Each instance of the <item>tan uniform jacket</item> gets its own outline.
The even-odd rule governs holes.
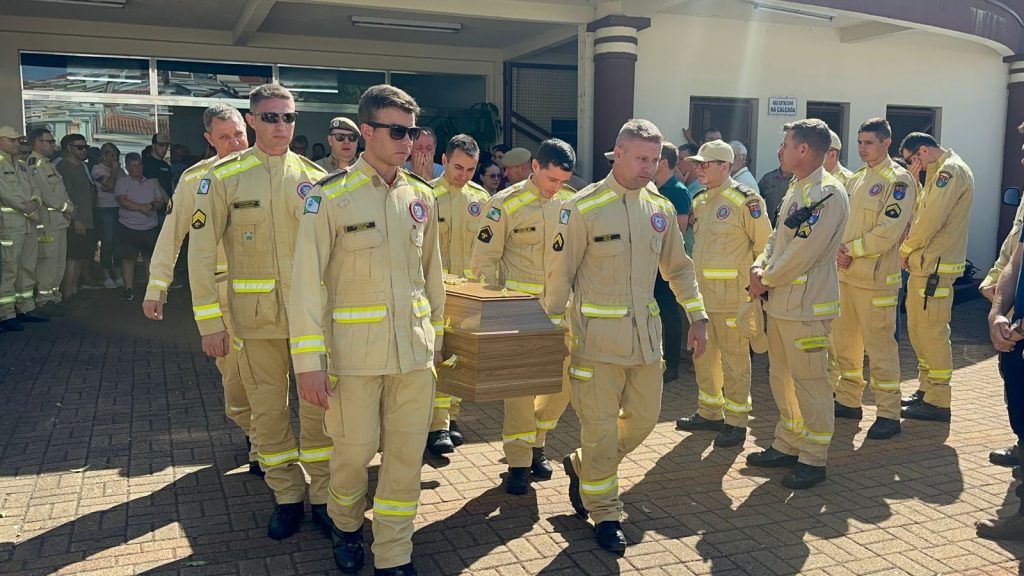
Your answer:
[[[471,262],[471,275],[489,284],[498,283],[509,289],[539,296],[543,292],[545,279],[544,258],[550,239],[554,237],[563,203],[570,199],[575,191],[566,186],[550,199],[545,199],[533,184],[531,177],[509,187],[490,198],[484,209],[485,218],[478,232]]]
[[[290,151],[280,156],[269,156],[256,146],[218,161],[198,183],[196,191],[196,208],[188,218],[192,229],[189,250],[189,267],[194,313],[201,335],[208,335],[225,329],[219,302],[216,278],[219,246],[222,242],[229,266],[229,303],[232,320],[238,336],[242,338],[288,338],[286,305],[292,284],[292,263],[297,254],[296,238],[299,221],[314,183],[325,175],[324,171],[307,159]]]
[[[146,292],[145,299],[166,302],[168,288],[173,278],[173,271],[182,243],[191,230],[191,219],[194,212],[199,182],[220,158],[213,157],[201,161],[186,170],[181,176],[172,198],[169,202],[166,218],[155,245],[150,265],[150,277]],[[217,263],[217,273],[222,276],[227,270],[226,258],[221,244],[218,248]]]
[[[842,282],[862,288],[877,290],[898,290],[902,283],[898,250],[899,243],[911,220],[917,191],[916,183],[907,171],[890,159],[885,159],[875,167],[864,166],[850,178],[847,188],[850,200],[850,213],[843,237],[843,242],[853,260],[848,268],[839,270],[839,277]]]
[[[919,197],[910,230],[900,249],[900,255],[907,259],[909,274],[917,276],[927,276],[937,271],[941,275],[959,277],[964,273],[971,204],[973,199],[974,183],[972,171],[954,151],[948,149],[937,161],[928,167],[924,188]]]
[[[474,245],[484,214],[483,207],[491,197],[483,188],[471,181],[460,189],[452,187],[443,175],[431,182],[437,202],[437,214],[440,233],[440,249],[445,272],[459,276],[470,277],[470,262]]]
[[[835,177],[845,187],[854,173],[841,164],[837,162],[835,169],[830,174]]]
[[[696,268],[698,281],[707,311],[735,314],[740,303],[746,302],[750,266],[763,249],[772,231],[764,199],[752,190],[730,178],[718,187],[701,191],[694,199],[691,213],[695,228],[694,264]]]
[[[329,155],[316,161],[315,163],[326,172],[329,173],[333,172],[339,169],[339,167],[334,160],[333,156]]]
[[[653,296],[656,274],[659,270],[686,311],[691,322],[707,319],[691,259],[686,255],[674,208],[668,199],[658,194],[653,184],[638,190],[627,190],[611,175],[586,188],[565,203],[551,246],[546,255],[546,281],[543,303],[548,315],[554,319],[562,315],[573,293],[569,313],[572,353],[575,358],[626,365],[650,364],[660,360],[662,353],[660,309]]]
[[[1011,229],[1001,245],[1000,251],[997,259],[982,282],[979,288],[986,288],[995,285],[998,281],[1000,274],[1009,262],[1012,256],[1014,248],[1020,241],[1021,230],[1024,223],[1024,201],[1017,208]]]
[[[320,181],[312,191],[299,227],[298,242],[300,253],[294,264],[289,320],[291,352],[296,373],[328,369],[335,375],[374,375],[403,373],[432,367],[434,351],[442,348],[445,292],[439,247],[436,202],[429,184],[402,170],[390,187],[362,157],[348,171]]]
[[[24,203],[34,200],[41,206],[40,199],[36,196],[29,175],[29,169],[25,163],[19,160],[15,160],[8,155],[0,153],[0,232],[11,234],[25,234],[34,233],[35,227],[35,222],[39,217],[39,209],[31,213],[24,213]]]
[[[75,208],[69,198],[64,185],[62,177],[50,160],[34,152],[28,158],[29,172],[36,190],[45,206],[46,214],[41,214],[39,223],[43,225],[46,232],[58,231],[67,229]]]
[[[848,218],[849,202],[842,184],[822,168],[818,168],[804,179],[792,182],[781,205],[777,227],[753,265],[763,269],[762,283],[769,288],[765,311],[773,317],[785,320],[810,321],[831,319],[839,315],[839,290],[836,255]],[[784,225],[785,219],[802,207],[810,206],[829,195],[833,195],[817,208],[809,219],[795,230]]]

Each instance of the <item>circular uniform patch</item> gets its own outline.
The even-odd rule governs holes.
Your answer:
[[[416,199],[410,203],[409,210],[414,221],[418,223],[422,223],[426,220],[428,211],[427,207],[422,200]]]
[[[297,193],[299,197],[305,200],[313,188],[313,184],[309,182],[303,182],[298,185],[297,189]]]
[[[654,230],[659,233],[663,232],[667,226],[667,221],[665,215],[660,212],[657,212],[651,215],[651,224]]]
[[[481,213],[481,208],[478,202],[471,202],[468,206],[468,213],[474,217],[478,217]]]
[[[877,183],[871,187],[869,191],[869,195],[872,196],[876,196],[880,193],[882,189],[882,185],[879,183]]]
[[[728,206],[723,205],[719,207],[716,213],[717,218],[721,220],[728,218],[731,212]]]

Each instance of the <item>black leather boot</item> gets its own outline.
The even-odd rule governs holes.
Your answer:
[[[304,502],[297,502],[299,503],[281,504],[277,505],[270,519],[268,526],[268,537],[277,540],[283,540],[293,535],[298,531],[304,516]]]
[[[334,561],[341,572],[347,574],[357,574],[364,564],[363,535],[362,527],[352,532],[343,532],[332,525],[331,529]]]

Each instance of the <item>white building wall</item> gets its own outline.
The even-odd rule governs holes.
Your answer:
[[[855,151],[857,126],[865,119],[885,115],[887,104],[941,107],[940,139],[943,146],[953,148],[974,170],[976,189],[971,218],[968,258],[978,267],[987,268],[995,259],[1007,93],[1008,68],[996,52],[980,44],[925,32],[914,31],[854,44],[841,44],[837,28],[782,25],[658,14],[649,29],[640,33],[635,92],[635,115],[653,120],[672,141],[681,140],[681,129],[689,124],[690,96],[759,98],[756,150],[758,177],[778,166],[775,152],[781,139],[781,125],[804,115],[807,100],[849,103],[848,157],[851,170],[862,165]],[[767,117],[768,98],[772,96],[798,97],[799,117]]]

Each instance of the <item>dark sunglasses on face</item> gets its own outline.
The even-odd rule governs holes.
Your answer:
[[[297,112],[276,113],[277,112],[263,112],[259,114],[260,120],[265,123],[272,124],[276,124],[280,121],[282,121],[286,124],[292,124],[296,121],[298,114]]]
[[[349,133],[333,133],[330,135],[335,141],[340,142],[347,141],[351,143],[354,143],[358,141],[359,136],[355,134]]]
[[[369,121],[364,123],[374,128],[384,128],[389,130],[389,136],[394,140],[402,140],[407,136],[414,141],[418,138],[422,130],[422,128],[414,126],[412,127],[408,127],[396,124],[387,124]]]
[[[712,165],[722,164],[724,162],[718,161],[709,161],[707,162],[701,162],[697,163],[701,168],[706,170]]]

